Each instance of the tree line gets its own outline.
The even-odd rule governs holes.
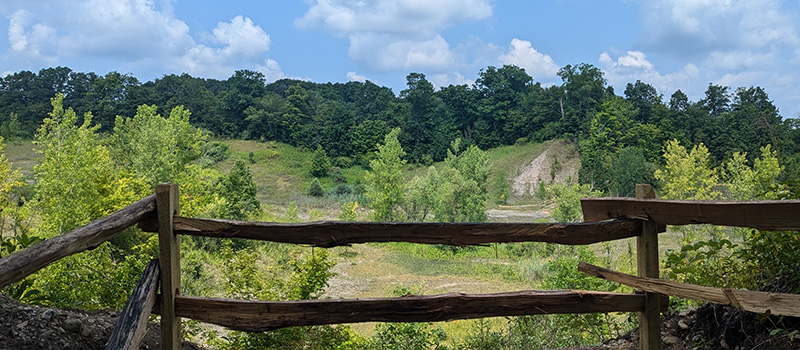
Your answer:
[[[50,100],[57,92],[64,95],[63,104],[81,116],[89,112],[99,132],[111,132],[117,115],[133,116],[141,105],[158,105],[156,112],[166,116],[178,105],[192,112],[192,124],[215,136],[282,142],[311,149],[322,148],[332,157],[351,157],[367,166],[378,144],[394,128],[402,128],[399,140],[410,163],[427,164],[445,159],[451,141],[461,137],[464,146],[475,145],[482,149],[531,141],[537,142],[558,138],[571,140],[578,144],[582,155],[581,181],[601,190],[614,192],[613,165],[626,147],[625,159],[642,156],[648,163],[661,164],[660,156],[667,140],[676,140],[689,147],[702,143],[710,149],[712,162],[718,164],[739,150],[752,160],[762,147],[771,144],[792,174],[797,173],[798,120],[783,118],[764,89],[756,86],[733,88],[710,83],[702,100],[692,101],[679,89],[666,98],[651,85],[641,81],[628,83],[622,95],[617,95],[600,69],[589,64],[566,65],[557,72],[563,83],[548,86],[536,81],[520,67],[509,65],[483,68],[473,85],[450,85],[437,89],[422,73],[409,73],[406,87],[397,95],[390,89],[370,82],[322,83],[285,79],[267,84],[263,73],[246,70],[237,71],[226,80],[196,78],[187,74],[169,75],[143,83],[131,75],[113,72],[103,75],[77,72],[65,67],[45,68],[36,73],[26,71],[10,74],[0,80],[0,135],[9,140],[32,137],[51,109]]]

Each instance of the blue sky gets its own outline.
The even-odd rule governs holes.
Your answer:
[[[238,69],[261,70],[271,82],[284,77],[323,82],[342,82],[367,79],[398,92],[405,87],[405,76],[411,72],[423,72],[437,86],[474,83],[480,69],[490,65],[517,64],[543,84],[560,84],[555,72],[567,64],[590,63],[602,69],[608,82],[622,95],[626,83],[639,79],[653,85],[666,99],[679,88],[693,100],[700,99],[709,83],[738,87],[755,85],[764,87],[785,117],[800,117],[800,1],[770,0],[310,0],[68,0],[3,0],[0,4],[0,26],[6,35],[0,35],[0,74],[61,65],[80,71],[131,73],[144,82],[171,73],[225,79]]]

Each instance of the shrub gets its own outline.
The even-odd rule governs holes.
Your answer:
[[[322,197],[324,194],[324,192],[318,178],[314,178],[311,183],[308,189],[308,194],[311,196],[318,197]]]

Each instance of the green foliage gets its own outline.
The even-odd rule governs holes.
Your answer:
[[[328,260],[328,252],[324,249],[316,249],[312,248],[312,252],[311,256],[300,260],[290,260],[288,264],[292,267],[293,273],[289,281],[290,288],[288,292],[288,298],[296,300],[315,299],[321,294],[328,285],[328,280],[337,274],[330,271],[336,262]]]
[[[203,156],[209,158],[213,163],[217,163],[225,160],[230,157],[230,149],[228,145],[222,142],[214,141],[206,144],[205,149]]]
[[[366,196],[370,199],[370,205],[374,210],[371,218],[376,221],[398,221],[404,219],[399,207],[402,203],[404,187],[403,183],[402,166],[407,162],[402,158],[405,154],[398,140],[401,130],[396,128],[386,135],[384,143],[378,146],[375,159],[370,162],[371,170],[365,176],[367,188]]]
[[[591,189],[590,185],[572,184],[564,183],[562,184],[553,184],[549,186],[545,192],[550,198],[554,200],[557,206],[552,210],[551,214],[552,218],[558,222],[577,222],[582,221],[582,214],[580,202],[580,198],[600,197],[601,193]]]
[[[405,200],[405,211],[409,219],[413,221],[425,221],[431,213],[434,220],[440,222],[481,222],[486,220],[485,208],[488,195],[488,182],[491,166],[485,153],[473,145],[461,152],[461,138],[453,141],[444,165],[439,172],[433,165],[429,168],[425,177],[416,176],[409,184]]]
[[[714,189],[718,179],[717,172],[711,167],[708,149],[702,143],[696,146],[689,152],[676,140],[671,140],[666,143],[664,152],[665,164],[663,168],[655,171],[654,175],[656,179],[662,182],[661,191],[661,196],[666,199],[688,199],[692,200],[715,199],[719,197],[720,193]]]
[[[242,160],[237,160],[234,165],[229,174],[221,179],[219,186],[219,196],[226,201],[223,217],[236,220],[243,220],[247,218],[250,213],[260,208],[260,204],[256,198],[257,188],[253,180],[252,173]]]
[[[121,172],[116,172],[110,158],[108,149],[100,143],[97,133],[98,126],[91,126],[92,114],[85,114],[82,125],[77,125],[78,119],[74,111],[62,107],[63,96],[59,95],[52,99],[53,112],[46,118],[37,135],[35,143],[38,152],[42,154],[42,161],[33,168],[37,180],[36,199],[40,209],[41,223],[39,229],[43,237],[52,237],[66,232],[110,213],[144,196],[144,188],[140,179]]]
[[[510,186],[508,175],[505,171],[501,170],[494,175],[494,179],[492,183],[494,190],[494,202],[498,204],[507,204],[510,194]]]
[[[135,176],[142,177],[153,188],[156,184],[174,181],[185,165],[201,156],[206,150],[205,144],[207,137],[199,129],[189,124],[190,112],[181,106],[174,107],[166,119],[158,114],[156,106],[141,105],[138,109],[136,115],[131,118],[117,117],[111,142],[113,152],[112,156],[116,164],[131,170]]]
[[[328,259],[328,252],[323,249],[314,249],[311,254],[302,254],[302,250],[292,250],[287,253],[278,250],[276,245],[253,245],[236,251],[229,242],[224,244],[220,255],[223,263],[222,269],[225,279],[225,294],[244,299],[279,300],[313,299],[319,296],[328,284],[328,279],[335,275],[331,270],[335,262]],[[211,336],[211,342],[220,349],[343,349],[363,349],[366,342],[345,326],[323,326],[321,327],[296,327],[261,333],[231,332],[221,339]],[[264,249],[270,249],[266,255]],[[264,261],[271,258],[275,261]]]
[[[331,162],[324,149],[319,145],[313,155],[312,160],[310,174],[314,177],[323,177],[327,176],[330,170],[331,166]]]
[[[227,201],[220,196],[218,190],[218,184],[224,176],[216,170],[209,168],[205,168],[195,164],[188,164],[176,178],[176,182],[180,185],[180,196],[181,214],[190,217],[220,218],[224,216],[226,211]]]
[[[789,193],[786,187],[778,182],[779,176],[784,169],[779,163],[776,151],[772,150],[770,145],[761,148],[761,156],[754,161],[754,165],[751,169],[747,164],[746,153],[735,152],[729,160],[724,164],[723,173],[726,180],[728,192],[731,199],[742,200],[763,199],[767,200],[782,199]]]
[[[132,248],[128,253],[106,242],[93,250],[64,258],[33,275],[33,288],[41,291],[42,297],[41,303],[53,307],[75,307],[87,310],[105,308],[121,309],[124,305],[146,265],[153,256],[157,255],[157,239],[155,235],[150,234],[144,236],[142,243]]]
[[[352,202],[347,202],[343,203],[341,207],[341,211],[338,218],[341,221],[347,221],[351,222],[358,221],[356,210],[358,207],[358,203],[354,201],[350,201]]]
[[[632,116],[634,111],[630,103],[619,97],[609,97],[602,104],[602,108],[590,121],[588,134],[580,140],[579,146],[581,153],[581,167],[579,172],[580,182],[602,190],[607,190],[611,183],[611,169],[613,156],[625,145],[630,144],[631,130],[633,123]]]
[[[315,197],[322,197],[324,194],[322,187],[318,178],[314,178],[311,182],[307,191],[308,195]]]
[[[611,282],[596,278],[580,272],[576,268],[579,262],[586,262],[590,264],[597,264],[597,259],[594,253],[586,246],[580,246],[576,248],[571,247],[548,266],[548,273],[543,280],[542,287],[546,289],[568,289],[606,291],[621,291],[619,285]],[[606,314],[593,314],[581,315],[574,314],[570,315],[559,315],[553,316],[553,326],[549,330],[554,338],[566,341],[558,346],[597,344],[611,337],[613,331],[628,326],[620,324]]]
[[[417,322],[413,323],[378,323],[375,327],[375,335],[370,339],[368,349],[416,350],[445,349],[442,343],[446,338],[446,333],[442,330],[438,328],[434,328],[432,323],[428,322]],[[413,294],[411,289],[397,285],[392,291],[392,296],[396,297],[400,297]]]
[[[647,161],[641,149],[634,147],[627,147],[620,150],[611,164],[611,182],[610,191],[614,196],[627,197],[631,197],[635,196],[635,188],[636,184],[650,184],[654,182],[653,174],[655,170],[655,166]]]

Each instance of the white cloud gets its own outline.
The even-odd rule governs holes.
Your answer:
[[[492,15],[492,9],[489,0],[374,0],[370,1],[352,0],[315,0],[303,17],[295,21],[296,26],[303,28],[321,27],[333,31],[336,35],[349,38],[350,44],[348,55],[363,68],[372,72],[385,72],[399,70],[431,70],[438,73],[452,68],[455,58],[449,44],[439,32],[464,21],[485,19]]]
[[[406,34],[417,35],[423,33],[431,34],[465,20],[476,19],[484,19],[492,16],[492,9],[488,0],[374,0],[370,1],[352,0],[316,0],[302,18],[295,21],[296,25],[302,28],[309,28],[319,25],[335,31],[340,35],[346,36],[360,32],[371,32],[389,34]]]
[[[349,56],[361,65],[372,71],[384,72],[395,70],[402,70],[406,71],[423,68],[440,71],[452,66],[454,57],[447,42],[441,36],[437,35],[430,39],[424,40],[405,40],[391,36],[368,33],[353,35],[350,40]]]
[[[541,53],[532,47],[532,42],[515,38],[511,40],[511,45],[507,53],[499,56],[499,61],[504,64],[513,64],[525,69],[528,74],[538,81],[547,82],[555,82],[557,73],[560,68],[553,60],[551,56]]]
[[[271,59],[267,59],[263,65],[258,65],[257,68],[258,71],[264,74],[267,82],[273,82],[287,77],[282,70],[278,62]]]
[[[668,96],[679,89],[687,93],[696,93],[698,88],[705,86],[707,82],[697,85],[699,71],[695,65],[688,64],[680,71],[668,74],[661,74],[647,58],[643,52],[635,51],[629,51],[622,55],[618,56],[615,61],[608,52],[603,52],[598,59],[599,66],[604,72],[609,85],[613,86],[619,95],[623,92],[627,83],[631,83],[637,80],[653,85],[658,92]]]
[[[774,50],[787,46],[795,48],[800,42],[796,28],[797,16],[782,9],[783,1],[775,0],[641,0],[640,19],[644,27],[636,46],[652,52],[660,52],[679,58],[702,58],[715,51],[760,50]]]
[[[468,85],[470,86],[474,84],[474,80],[466,78],[461,73],[456,72],[454,73],[450,73],[436,74],[431,77],[430,76],[430,80],[436,88],[445,87],[451,85]]]
[[[633,48],[664,58],[671,62],[685,65],[684,69],[673,73],[662,75],[653,68],[644,71],[647,78],[675,89],[680,88],[692,98],[701,98],[709,82],[725,85],[734,88],[742,86],[760,86],[766,89],[779,107],[783,105],[788,117],[797,114],[800,96],[796,93],[800,75],[797,65],[800,61],[800,36],[798,32],[800,20],[796,5],[782,0],[639,0],[640,21],[643,27]],[[628,66],[609,64],[610,58],[604,63],[614,68],[608,79],[625,76]]]
[[[213,32],[213,42],[224,46],[215,48],[200,44],[193,47],[178,61],[178,65],[186,68],[188,73],[192,74],[222,78],[229,76],[237,68],[259,59],[269,50],[271,39],[259,26],[254,25],[250,19],[237,16],[229,22],[219,22]],[[278,80],[283,77],[277,62],[268,59],[263,67],[259,64],[258,68],[262,67],[273,76],[280,76]]]
[[[346,75],[349,81],[364,82],[368,81],[369,79],[364,75],[360,74],[356,72],[347,72]]]
[[[262,65],[271,43],[269,35],[249,18],[238,15],[227,22],[219,22],[206,41],[200,44],[193,39],[187,24],[174,16],[170,0],[81,0],[77,1],[55,0],[39,4],[35,1],[16,1],[13,8],[7,3],[0,10],[11,11],[9,29],[9,41],[11,49],[7,53],[5,63],[24,61],[29,62],[28,66],[64,64],[63,62],[112,61],[127,69],[145,68],[176,73],[186,72],[194,75],[217,78],[225,78],[231,75],[235,69],[252,69]]]

